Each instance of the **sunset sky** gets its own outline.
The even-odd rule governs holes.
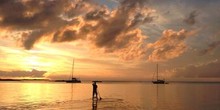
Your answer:
[[[73,57],[75,62],[74,69],[74,76],[81,79],[132,80],[151,80],[156,70],[156,64],[159,63],[159,72],[161,76],[171,80],[200,78],[208,80],[213,78],[220,79],[220,0],[0,0],[0,78],[37,78],[60,79],[69,79],[72,67]]]

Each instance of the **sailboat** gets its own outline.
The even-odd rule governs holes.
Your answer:
[[[156,69],[157,67],[157,73],[156,80],[152,81],[153,84],[169,84],[166,82],[164,81],[166,80],[158,79],[158,63]]]
[[[74,67],[74,59],[73,59],[72,72],[71,76],[72,76],[70,80],[66,80],[66,83],[81,83],[81,80],[78,79],[73,77]]]

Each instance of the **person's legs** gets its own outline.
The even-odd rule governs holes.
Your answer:
[[[95,92],[93,90],[92,98],[96,97],[95,96]]]
[[[98,97],[97,92],[98,91],[95,91],[96,97]]]

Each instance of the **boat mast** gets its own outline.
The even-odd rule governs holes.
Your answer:
[[[158,79],[158,62],[156,66],[157,70],[157,81]]]
[[[73,78],[74,66],[74,58],[73,58],[72,71],[72,80]]]

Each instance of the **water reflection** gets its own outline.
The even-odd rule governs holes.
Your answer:
[[[93,85],[92,83],[93,88],[92,99],[92,110],[97,110],[97,104],[99,99],[98,98],[99,95],[100,99],[101,100],[100,94],[98,92],[98,85],[95,83],[98,81],[93,81]]]
[[[172,109],[172,108],[168,106],[171,104],[167,103],[167,98],[165,94],[166,93],[165,89],[167,85],[155,85],[155,101],[154,99],[155,107],[154,105],[153,109],[158,110],[164,109],[165,108]]]
[[[93,98],[92,101],[92,110],[97,110],[98,98]]]
[[[70,91],[71,95],[71,102],[73,99],[73,84],[71,82],[71,93]]]
[[[92,100],[92,87],[91,83],[72,84],[60,83],[40,83],[6,82],[2,82],[0,85],[0,110],[37,110],[35,109],[44,110],[199,110],[204,109],[219,110],[220,106],[220,84],[182,84],[156,85],[145,83],[100,83],[98,84],[102,97],[105,97],[101,100]]]

